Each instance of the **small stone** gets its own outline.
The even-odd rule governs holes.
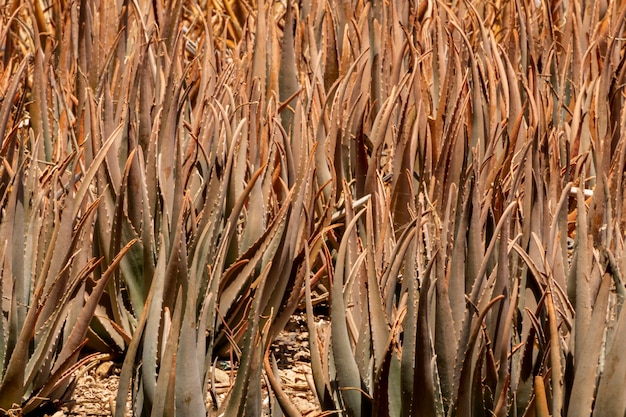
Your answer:
[[[105,378],[110,375],[113,367],[114,363],[110,361],[109,361],[101,363],[97,368],[96,371],[96,376],[99,378]]]
[[[214,380],[216,384],[225,385],[229,385],[230,383],[230,377],[228,373],[218,368],[212,368],[211,371],[212,371],[214,376]]]

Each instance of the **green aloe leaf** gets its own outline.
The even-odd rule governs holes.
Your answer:
[[[567,416],[587,416],[591,414],[592,410],[592,405],[595,399],[596,383],[600,371],[598,365],[601,355],[603,336],[605,329],[606,313],[609,300],[610,278],[606,276],[602,279],[602,283],[594,302],[587,335],[582,344],[577,346],[576,359],[573,384],[569,402]]]
[[[362,385],[361,376],[352,349],[346,321],[346,310],[344,300],[344,290],[346,263],[346,253],[348,249],[348,239],[343,239],[339,248],[333,284],[333,289],[331,303],[331,322],[333,358],[337,371],[337,377],[342,399],[347,413],[352,416],[361,416],[363,406]],[[346,228],[346,234],[355,227],[359,217],[367,210],[363,209],[350,221]]]

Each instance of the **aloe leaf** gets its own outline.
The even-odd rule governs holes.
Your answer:
[[[585,340],[592,314],[592,305],[590,283],[591,268],[590,261],[590,254],[587,216],[584,198],[581,191],[578,189],[577,198],[577,206],[578,210],[577,219],[577,233],[576,256],[575,266],[572,272],[575,273],[575,282],[569,283],[568,288],[575,288],[575,293],[572,301],[575,305],[576,316],[575,319],[575,334],[574,349],[583,345]]]
[[[295,47],[294,33],[296,29],[296,18],[292,4],[288,1],[286,13],[284,33],[281,41],[280,64],[278,79],[279,93],[279,99],[283,104],[291,104],[286,101],[293,97],[295,93],[299,90],[297,73]],[[288,106],[281,111],[281,119],[283,127],[288,134],[291,130],[291,126],[293,121],[293,112]]]
[[[267,21],[264,2],[257,2],[256,19],[255,18],[256,29],[255,27],[256,40],[254,50],[252,57],[252,68],[250,72],[249,86],[253,86],[255,78],[263,84],[266,84],[267,72],[267,43],[268,34],[267,36]]]
[[[255,181],[254,185],[247,196],[249,206],[249,210],[253,210],[256,214],[248,216],[246,227],[240,239],[239,248],[240,246],[240,252],[245,252],[262,234],[266,226],[266,217],[261,213],[265,213],[267,205],[264,200],[263,192],[262,181]],[[268,165],[266,164],[261,175],[261,177],[268,172]]]
[[[337,369],[337,376],[342,398],[347,412],[352,416],[361,416],[361,411],[363,406],[361,393],[362,385],[359,369],[353,354],[346,319],[346,311],[343,292],[348,240],[343,239],[339,248],[333,284],[331,307],[331,317],[332,347],[334,362]],[[351,221],[346,227],[346,237],[354,228],[359,218],[366,210],[362,209]]]
[[[599,379],[593,414],[594,417],[604,415],[622,415],[626,410],[626,396],[623,391],[623,385],[626,380],[626,361],[623,360],[623,347],[626,340],[626,314],[622,308],[617,320],[613,338],[608,343],[606,351],[606,356],[604,364],[604,371]]]
[[[321,405],[326,405],[329,399],[329,391],[330,382],[327,377],[322,365],[321,351],[318,337],[317,326],[314,316],[313,309],[310,277],[311,273],[310,268],[310,253],[308,245],[305,244],[305,266],[306,270],[305,287],[305,301],[307,320],[307,326],[309,333],[309,341],[311,360],[311,368],[317,397]]]
[[[259,324],[261,297],[257,295],[252,300],[252,304],[248,314],[248,320],[245,335],[242,344],[242,348],[241,361],[234,386],[230,392],[228,401],[223,404],[223,414],[231,416],[245,416],[252,415],[256,411],[258,416],[261,413],[260,404],[260,391],[250,388],[250,385],[256,383],[255,377],[261,376],[255,374],[260,372],[261,368],[256,368],[261,364],[256,362],[263,354]],[[259,295],[262,291],[272,264],[268,263],[265,267],[257,279]]]
[[[477,306],[480,299],[480,308],[486,308],[486,304],[491,306],[492,302],[488,293],[483,294],[487,286],[485,282],[486,278],[486,272],[489,258],[494,250],[499,239],[495,238],[510,220],[510,216],[512,212],[517,206],[517,202],[514,201],[507,206],[496,227],[493,234],[494,236],[488,246],[472,287],[471,292],[468,297],[472,305]],[[471,336],[469,335],[472,328],[472,309],[467,309],[465,314],[464,325],[461,330],[461,336],[458,345],[462,350],[464,346],[469,346]],[[457,365],[461,370],[467,365],[463,365],[461,361],[466,361],[465,355],[459,354],[457,358]]]
[[[175,223],[178,218],[177,211],[179,206],[176,203],[176,179],[181,177],[182,173],[177,170],[177,161],[179,156],[178,147],[180,141],[176,139],[181,117],[179,110],[179,100],[182,95],[183,83],[175,84],[171,83],[166,86],[166,94],[163,100],[163,113],[161,121],[163,125],[158,133],[157,151],[159,155],[157,159],[157,174],[159,190],[163,200],[163,218],[169,224]],[[177,64],[171,67],[178,68]]]
[[[171,327],[163,329],[164,337],[164,347],[161,359],[156,385],[154,402],[152,403],[151,416],[155,416],[174,417],[176,414],[176,397],[175,393],[177,376],[176,372],[178,360],[176,353],[178,349],[183,309],[180,307],[183,303],[183,292],[178,290],[174,304],[177,308],[172,309]],[[170,313],[169,307],[164,307],[164,314],[167,318]]]
[[[271,365],[269,361],[269,351],[267,351],[264,360],[264,368],[273,392],[276,396],[276,398],[280,404],[281,412],[284,412],[287,417],[301,417],[301,413],[299,411],[289,399],[286,393],[281,389],[280,382],[275,376],[278,372],[275,359],[273,357]],[[271,415],[275,414],[282,417],[282,414],[276,412]]]
[[[417,137],[415,133],[417,126],[417,119],[416,110],[411,107],[409,111],[406,107],[403,113],[403,121],[405,125],[401,138],[398,142],[396,150],[402,158],[400,163],[394,164],[393,189],[393,193],[391,197],[391,207],[393,214],[394,228],[397,233],[403,227],[411,221],[409,214],[409,210],[415,211],[415,205],[413,183],[413,177],[415,170],[416,147]],[[408,83],[409,86],[416,81],[410,79]]]
[[[372,210],[372,206],[368,205],[366,213],[367,247],[367,253],[366,257],[367,267],[367,287],[368,309],[370,316],[369,320],[373,350],[374,370],[375,375],[380,372],[379,368],[383,365],[383,361],[388,361],[386,366],[390,366],[390,359],[387,352],[389,350],[388,343],[390,334],[389,330],[390,328],[384,307],[376,267],[374,261],[374,223]],[[388,370],[383,372],[389,372]]]
[[[11,78],[11,82],[7,89],[4,93],[2,105],[0,107],[0,149],[4,149],[5,141],[10,137],[8,134],[8,124],[11,114],[11,108],[18,92],[18,91],[22,77],[28,67],[29,62],[33,60],[34,56],[31,54],[27,54],[22,60],[18,68],[16,69]]]
[[[476,277],[476,280],[471,292],[470,300],[473,304],[477,304],[479,300],[479,294],[484,289],[483,284],[487,270],[488,260],[494,250],[497,243],[498,243],[499,239],[493,238],[489,244],[485,252],[485,256]],[[505,225],[510,221],[509,217],[512,212],[517,206],[517,202],[515,201],[507,206],[502,215],[492,235],[497,236]]]
[[[48,98],[48,92],[46,76],[46,68],[47,64],[45,55],[42,46],[37,35],[34,38],[39,47],[34,55],[33,88],[33,94],[36,99],[32,101],[31,106],[32,123],[37,132],[41,132],[44,149],[44,156],[47,162],[52,162],[52,141],[50,127],[49,115],[47,108],[49,103]]]
[[[73,255],[72,234],[76,217],[70,216],[75,202],[71,199],[66,199],[67,210],[60,205],[55,205],[54,210],[55,221],[53,226],[52,241],[54,244],[48,247],[46,253],[46,258],[42,273],[38,278],[35,285],[42,285],[46,291],[51,289],[52,282],[58,278],[62,281],[60,285],[54,285],[52,297],[56,299],[63,289],[67,277],[66,273],[62,274],[61,271],[68,260]],[[42,316],[37,320],[38,327],[41,325],[42,321],[49,316],[52,310],[57,307],[52,304],[46,304],[43,309]],[[56,248],[62,248],[60,251]]]
[[[218,271],[222,271],[227,261],[226,257],[231,246],[237,244],[233,239],[236,231],[235,226],[249,194],[254,186],[255,183],[261,175],[264,169],[264,166],[254,173],[234,205],[231,210],[224,228],[218,251],[221,255],[217,257],[214,267]]]
[[[460,415],[471,415],[475,405],[475,400],[472,396],[472,389],[478,386],[479,382],[473,382],[474,374],[475,369],[479,367],[474,358],[474,351],[483,323],[485,316],[492,307],[505,297],[500,295],[490,301],[483,310],[479,311],[478,316],[472,327],[471,333],[463,357],[461,374],[460,374],[458,398],[456,406],[456,412]]]
[[[557,415],[561,414],[563,406],[563,394],[562,379],[563,377],[561,359],[561,351],[559,347],[559,342],[560,336],[558,330],[558,326],[555,308],[551,291],[547,291],[546,296],[546,304],[548,315],[548,322],[550,334],[550,357],[551,373],[552,413]]]
[[[198,290],[202,301],[199,312],[197,335],[198,341],[197,351],[198,359],[198,363],[202,363],[201,358],[207,357],[208,358],[212,357],[213,349],[213,343],[215,339],[215,330],[212,324],[216,322],[217,296],[219,285],[219,280],[216,275],[212,275],[207,265],[210,265],[209,261],[202,256],[208,256],[208,252],[205,248],[213,243],[207,235],[210,229],[207,226],[199,239],[203,242],[197,246],[193,259],[190,274],[194,274],[197,281],[204,290]],[[204,385],[207,386],[210,380],[209,375],[211,361],[207,360],[205,366],[205,374]],[[208,332],[207,338],[202,334]]]
[[[456,212],[454,238],[454,242],[450,256],[450,260],[448,286],[448,294],[450,301],[450,305],[455,332],[458,338],[461,333],[466,306],[465,294],[466,288],[464,275],[466,266],[465,265],[468,256],[467,249],[469,244],[467,234],[469,226],[472,199],[468,196],[475,190],[470,180],[465,182],[461,196],[462,201]]]
[[[387,306],[387,313],[388,318],[392,316],[391,309],[395,295],[396,288],[403,266],[406,270],[410,270],[410,263],[408,259],[407,254],[413,244],[414,239],[417,232],[415,225],[418,219],[416,217],[408,224],[400,237],[398,238],[397,243],[391,255],[392,263],[383,273],[381,280],[383,287],[383,292],[385,296],[385,303]],[[411,277],[406,280],[410,281]]]
[[[455,384],[454,377],[456,360],[458,348],[458,340],[454,331],[455,325],[452,315],[448,287],[445,275],[439,273],[434,283],[436,303],[435,318],[434,352],[437,358],[437,369],[440,380],[441,389],[443,398],[451,402],[445,405],[449,406],[454,400],[454,392]],[[436,260],[436,264],[440,264],[442,270],[443,256],[440,250]]]
[[[272,338],[284,328],[301,301],[303,282],[306,278],[303,268],[298,269],[303,257],[302,242],[310,222],[303,215],[311,197],[311,190],[306,186],[313,178],[313,160],[312,155],[306,162],[303,152],[302,160],[298,161],[298,173],[292,193],[286,195],[283,205],[290,203],[291,207],[286,220],[286,227],[283,238],[273,258],[273,270],[268,277],[268,286],[271,290],[264,293],[262,302],[265,314],[276,311],[276,317],[272,324],[269,337]]]
[[[140,298],[139,304],[132,304],[138,316],[143,306],[143,294],[138,294],[136,282],[138,277],[142,275],[140,268],[142,259],[143,249],[141,244],[132,247],[127,255],[121,262],[119,270],[115,273],[115,279],[108,284],[109,300],[115,323],[122,327],[126,333],[132,333],[132,328],[130,316],[125,307],[121,295],[121,274],[123,273],[126,287],[132,302]],[[115,194],[115,201],[110,198],[105,198],[112,213],[111,228],[111,235],[109,239],[103,237],[103,245],[108,244],[109,253],[117,253],[123,242],[138,238],[137,232],[133,230],[124,211],[124,202],[127,198],[127,185],[129,172],[136,153],[132,150],[119,181],[118,190]]]
[[[595,300],[592,313],[589,322],[589,327],[582,345],[577,346],[575,369],[574,378],[567,414],[569,416],[589,416],[592,411],[592,405],[595,399],[596,383],[599,373],[598,364],[600,359],[603,336],[605,329],[606,312],[609,301],[609,293],[611,280],[609,276],[605,275]]]
[[[516,280],[513,284],[512,294],[508,303],[508,310],[505,317],[500,336],[500,340],[495,340],[494,359],[500,362],[498,373],[498,380],[495,393],[498,397],[498,402],[495,408],[494,413],[499,416],[505,415],[509,410],[506,402],[509,392],[511,377],[515,370],[510,368],[515,368],[518,363],[514,360],[511,365],[504,365],[507,361],[514,353],[510,346],[511,341],[515,340],[513,332],[515,328],[514,323],[514,318],[517,311],[519,292],[519,282]]]
[[[100,166],[106,157],[107,153],[111,146],[122,138],[123,129],[123,125],[119,125],[107,139],[106,139],[90,164],[88,171],[84,175],[82,181],[73,199],[79,204],[74,204],[74,209],[71,217],[76,218],[81,207],[79,203],[81,203],[86,195],[92,183],[92,181],[97,172],[101,168]]]
[[[126,402],[135,370],[135,363],[140,353],[145,363],[142,372],[142,382],[148,394],[156,392],[156,385],[157,365],[156,367],[158,334],[161,318],[163,295],[165,284],[166,261],[164,239],[160,235],[161,249],[158,257],[154,276],[146,302],[131,341],[128,346],[122,367],[116,399],[115,417],[124,417],[126,408]],[[144,348],[142,352],[138,352],[140,348]]]
[[[13,237],[23,233],[19,228],[19,224],[16,226],[16,217],[20,217],[19,212],[23,203],[19,202],[17,189],[20,187],[17,183],[21,175],[19,173],[13,176],[8,185],[14,184],[16,190],[8,195],[5,204],[2,222],[0,226],[3,242],[2,241],[3,250],[6,251],[6,261],[2,267],[3,276],[10,277],[14,275],[13,269],[15,268],[17,273],[20,268],[18,262],[21,262],[20,256],[21,248],[17,246],[23,237]],[[15,323],[9,329],[8,342],[9,350],[17,338],[16,332],[23,326],[27,312],[26,306],[30,303],[32,288],[31,290],[32,283],[25,280],[18,280],[12,288],[3,283],[8,297],[7,299],[11,301],[11,308],[12,313],[7,321]]]
[[[551,415],[548,408],[547,394],[543,378],[540,374],[534,377],[534,386],[535,400],[534,398],[535,406],[535,412],[538,417],[548,417]]]
[[[416,239],[412,239],[405,262],[405,272],[404,279],[406,283],[407,292],[406,313],[403,324],[404,334],[400,367],[400,375],[401,393],[403,398],[402,407],[402,416],[405,417],[409,416],[414,406],[415,400],[414,390],[415,368],[414,363],[416,355],[417,336],[419,301],[419,295],[418,278],[416,268],[417,248]]]
[[[145,303],[155,269],[155,261],[157,250],[154,227],[150,227],[153,222],[148,194],[146,178],[146,168],[141,149],[139,149],[137,160],[133,162],[133,166],[138,166],[139,175],[139,190],[135,189],[134,181],[131,183],[129,197],[133,195],[132,199],[137,199],[138,205],[137,209],[141,211],[142,215],[142,224],[141,243],[143,250],[143,258],[141,261],[143,272],[143,277],[139,283],[139,287],[134,291],[129,290],[129,295],[133,304],[136,305],[141,302]],[[139,293],[143,295],[142,299],[136,296],[133,300],[133,293]],[[135,169],[131,167],[131,173]]]
[[[376,193],[375,180],[376,169],[378,166],[378,159],[388,131],[392,112],[395,108],[398,100],[401,89],[408,80],[408,78],[404,78],[399,86],[393,87],[389,97],[385,102],[372,127],[372,139],[374,148],[369,163],[369,165],[365,180],[365,192],[371,194]],[[374,211],[375,217],[377,217],[376,209]]]
[[[188,291],[184,314],[182,321],[177,357],[181,359],[176,361],[176,387],[175,391],[176,397],[176,412],[186,416],[196,416],[201,417],[206,415],[203,386],[200,370],[200,364],[197,360],[196,349],[196,314],[195,310],[196,302],[195,288],[191,287]],[[204,334],[199,336],[203,338]]]
[[[146,319],[144,323],[143,333],[140,333],[141,337],[137,336],[138,340],[142,340],[142,348],[141,352],[142,358],[142,380],[145,392],[145,400],[148,408],[155,399],[157,370],[159,333],[163,319],[162,315],[163,305],[163,293],[168,279],[166,275],[166,250],[163,244],[158,255],[155,273],[152,279],[152,284],[149,293],[150,302],[146,301],[144,308],[147,309]],[[143,311],[140,317],[144,317]]]
[[[436,366],[433,360],[433,343],[430,328],[431,324],[429,316],[430,305],[429,296],[432,283],[431,272],[435,262],[436,254],[429,262],[424,271],[421,286],[419,290],[409,287],[409,291],[417,292],[419,298],[412,300],[409,296],[409,302],[417,305],[415,310],[406,311],[412,314],[416,322],[414,351],[403,352],[403,356],[413,354],[414,367],[413,380],[413,397],[409,407],[411,415],[425,417],[436,415],[436,397],[434,376]],[[407,320],[412,320],[411,316],[407,315]],[[410,285],[415,287],[417,282]]]
[[[378,371],[375,377],[373,388],[374,395],[372,403],[372,413],[374,416],[385,415],[389,415],[389,394],[392,392],[389,387],[389,369],[391,365],[392,355],[393,350],[388,346],[381,366],[377,367]]]
[[[4,378],[5,368],[5,360],[7,356],[8,350],[8,344],[9,324],[7,319],[6,319],[3,314],[0,318],[0,380]],[[0,269],[4,274],[5,268],[5,261],[6,247],[5,243],[0,243]],[[4,293],[6,289],[2,290],[5,285],[0,285],[0,297],[4,297]]]
[[[242,260],[250,261],[244,267],[242,272],[237,274],[235,278],[230,282],[223,282],[220,284],[225,286],[220,297],[219,306],[220,311],[224,314],[229,311],[233,303],[244,287],[245,282],[249,280],[249,275],[257,266],[257,264],[264,256],[272,258],[276,250],[276,245],[274,240],[281,236],[284,230],[285,224],[285,218],[290,206],[287,201],[283,206],[273,222],[263,234],[247,252],[242,255]],[[271,249],[267,254],[265,251]]]

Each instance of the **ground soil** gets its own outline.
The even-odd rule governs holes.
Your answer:
[[[287,327],[274,342],[272,347],[278,368],[282,388],[303,417],[314,417],[322,414],[319,403],[314,392],[310,363],[310,357],[305,319],[301,316],[295,316]],[[63,404],[61,409],[47,416],[55,417],[76,416],[111,416],[115,406],[115,400],[121,367],[120,363],[107,361],[99,364],[77,376],[77,384],[70,401]],[[227,362],[220,362],[215,374],[216,390],[218,401],[224,399],[232,386],[236,375],[236,370],[231,369]],[[269,415],[270,399],[264,384],[263,406],[265,415]]]

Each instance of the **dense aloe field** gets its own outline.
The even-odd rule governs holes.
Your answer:
[[[266,384],[274,415],[301,415],[281,386],[269,347],[297,310],[307,316],[313,386],[324,416],[620,416],[626,413],[626,364],[621,350],[626,343],[625,286],[626,172],[626,2],[605,0],[414,0],[263,1],[259,0],[2,0],[0,12],[0,410],[11,415],[39,415],[71,397],[77,371],[109,359],[123,363],[114,415],[191,416],[260,416]],[[221,401],[215,394],[214,364],[219,360],[230,360],[238,373],[228,396]],[[326,329],[314,324],[321,311],[331,323]]]

